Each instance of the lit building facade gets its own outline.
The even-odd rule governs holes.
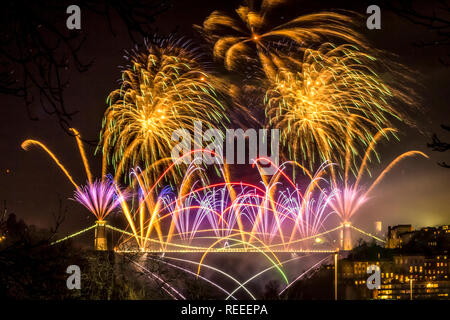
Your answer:
[[[411,255],[409,256],[394,256],[392,260],[362,261],[353,261],[341,260],[338,269],[340,283],[344,288],[344,295],[346,299],[449,299],[450,295],[450,267],[448,255],[439,255],[431,257],[427,257],[419,255]],[[369,290],[366,283],[370,274],[366,273],[369,265],[377,265],[380,269],[381,286],[380,289]]]
[[[450,264],[449,260],[450,244],[450,231],[449,224],[437,227],[428,227],[418,230],[414,230],[411,225],[400,225],[388,228],[386,238],[386,248],[379,247],[370,249],[367,246],[366,258],[369,251],[373,250],[369,259],[364,259],[364,253],[359,249],[348,259],[344,259],[339,262],[338,271],[341,285],[344,291],[343,295],[348,299],[450,299]],[[367,286],[367,279],[372,273],[368,274],[367,270],[370,265],[377,265],[380,269],[380,288],[371,290]]]
[[[402,247],[402,245],[408,242],[411,238],[414,233],[414,228],[410,225],[398,225],[393,227],[389,226],[387,235],[386,240],[386,248],[393,249]]]

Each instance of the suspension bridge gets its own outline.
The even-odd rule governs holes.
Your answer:
[[[350,229],[373,239],[381,243],[385,243],[385,240],[352,225],[349,222],[323,232],[293,241],[297,243],[308,240],[317,240],[326,235],[333,232],[341,231],[340,247],[326,248],[307,248],[287,246],[283,247],[278,243],[273,245],[255,246],[244,245],[237,247],[230,246],[218,247],[207,247],[187,245],[172,243],[164,243],[158,248],[154,246],[150,245],[146,248],[132,249],[120,249],[116,247],[114,251],[126,253],[138,252],[151,253],[202,253],[206,252],[223,253],[259,253],[263,252],[280,253],[333,253],[337,251],[348,251],[352,249],[351,242]],[[108,250],[107,237],[106,229],[131,237],[135,237],[135,234],[107,224],[106,221],[98,221],[93,225],[81,230],[53,242],[52,245],[77,237],[91,230],[95,230],[94,245],[94,249],[98,251]],[[146,239],[151,243],[161,244],[160,240],[150,239]]]
[[[150,253],[155,255],[146,256],[146,258],[183,271],[188,275],[196,277],[217,288],[226,295],[226,299],[236,299],[236,292],[242,289],[251,299],[256,300],[256,298],[246,286],[250,282],[268,271],[278,269],[286,283],[285,287],[279,292],[280,296],[295,283],[309,274],[314,273],[325,261],[334,261],[334,298],[337,299],[338,292],[337,288],[338,280],[338,255],[352,249],[344,247],[351,243],[351,239],[340,239],[340,247],[333,247],[325,243],[320,248],[308,247],[303,248],[297,247],[287,247],[281,248],[280,244],[260,246],[247,245],[235,247],[231,246],[219,247],[197,247],[174,243],[158,248],[154,248],[150,245],[144,249],[114,248],[115,252],[129,259],[127,253],[140,254]],[[245,281],[240,281],[221,269],[204,263],[203,258],[208,253],[224,253],[235,254],[262,253],[271,261],[271,265],[253,275]],[[108,250],[106,229],[131,238],[137,236],[131,232],[109,225],[104,221],[98,221],[93,225],[51,243],[54,245],[79,236],[92,230],[95,230],[94,249],[99,252]],[[147,276],[160,284],[164,292],[174,299],[186,299],[184,295],[159,275],[154,273],[139,261],[130,260],[137,269]],[[346,223],[306,238],[296,240],[297,244],[307,240],[318,239],[328,234],[341,231],[341,237],[350,236],[350,229],[384,244],[384,240],[370,233]],[[312,255],[318,255],[318,261],[290,281],[280,267],[284,265]],[[205,268],[218,273],[232,281],[238,286],[231,290],[227,290],[217,283],[200,274],[200,268]],[[169,254],[185,254],[193,253],[204,254],[200,261],[178,258]],[[277,254],[292,254],[291,258],[281,261],[277,258]],[[197,267],[197,272],[176,263],[191,264]],[[147,239],[151,242],[160,243],[154,239]],[[268,256],[269,252],[274,259]]]

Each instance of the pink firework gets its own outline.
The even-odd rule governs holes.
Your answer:
[[[367,200],[365,192],[361,189],[353,187],[347,187],[340,190],[336,189],[335,197],[332,199],[331,204],[335,211],[344,222],[348,222],[350,219]]]
[[[121,202],[123,199],[123,195],[118,194],[116,185],[111,181],[101,181],[97,180],[84,186],[75,191],[74,195],[74,199],[85,207],[100,221],[104,220]]]

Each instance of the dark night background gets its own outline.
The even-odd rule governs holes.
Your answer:
[[[374,220],[382,220],[384,230],[389,225],[409,223],[416,227],[437,225],[450,222],[450,170],[438,166],[436,162],[449,161],[450,154],[435,152],[426,147],[432,133],[436,133],[444,140],[450,140],[450,136],[440,128],[440,124],[450,124],[450,89],[450,69],[438,59],[448,54],[447,47],[432,46],[422,47],[414,45],[418,41],[429,41],[435,38],[435,31],[410,22],[386,9],[380,4],[382,16],[382,30],[361,29],[374,47],[395,53],[404,64],[418,74],[417,82],[423,86],[422,93],[424,113],[415,116],[419,128],[402,128],[399,142],[394,142],[379,148],[382,161],[371,170],[376,173],[397,155],[408,150],[417,149],[428,154],[431,159],[409,158],[396,167],[376,189],[368,203],[364,205],[353,221],[355,225],[372,232]],[[7,95],[1,95],[0,118],[0,200],[6,203],[7,209],[26,221],[39,227],[48,227],[52,222],[52,212],[57,210],[59,196],[68,207],[68,216],[60,231],[64,233],[73,232],[92,224],[94,217],[81,206],[67,198],[72,197],[73,187],[46,154],[35,148],[25,153],[20,146],[22,141],[29,138],[41,140],[58,156],[80,184],[86,179],[74,138],[65,133],[54,116],[50,116],[43,112],[37,102],[33,109],[39,120],[31,120],[21,99]],[[81,32],[87,37],[80,54],[81,58],[87,61],[94,59],[92,66],[85,73],[69,72],[70,78],[69,86],[64,93],[67,109],[79,112],[73,116],[70,126],[77,128],[86,140],[98,140],[102,117],[106,107],[106,96],[117,87],[120,76],[119,66],[124,64],[124,50],[130,50],[134,45],[121,21],[112,15],[112,26],[116,34],[112,34],[106,20],[91,12],[85,12],[81,4]],[[205,17],[215,9],[234,10],[241,1],[171,0],[169,9],[156,17],[153,26],[161,33],[166,34],[175,30],[188,37],[193,34],[192,25],[202,23]],[[349,9],[365,16],[366,6],[373,3],[358,2],[356,6],[347,1],[293,1],[286,13],[299,14],[337,8]],[[100,157],[93,157],[94,147],[88,147],[93,172],[100,173]],[[430,10],[434,4],[429,1],[420,1],[417,6],[422,10]],[[63,22],[60,27],[65,29],[65,20],[68,15],[63,10],[59,13]]]

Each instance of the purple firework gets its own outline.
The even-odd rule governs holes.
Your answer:
[[[80,203],[88,209],[100,221],[104,220],[108,214],[112,212],[123,200],[123,195],[121,195],[113,181],[101,181],[97,180],[75,191],[74,200]]]

